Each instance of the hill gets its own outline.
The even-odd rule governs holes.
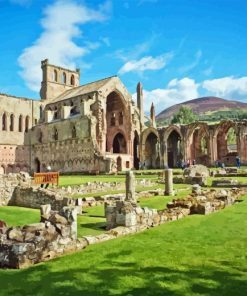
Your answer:
[[[240,110],[239,111],[243,112],[243,110],[247,112],[247,103],[242,103],[244,102],[226,100],[222,98],[214,97],[202,97],[196,99],[190,100],[183,103],[174,105],[166,109],[159,113],[156,117],[157,121],[165,121],[171,119],[175,113],[179,111],[179,110],[182,105],[185,106],[190,107],[193,111],[195,113],[199,115],[200,119],[203,119],[207,113],[217,113],[221,112],[221,118],[224,118],[224,112],[226,116],[229,111],[231,111],[235,110],[236,111]]]

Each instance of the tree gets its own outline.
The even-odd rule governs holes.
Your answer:
[[[173,118],[171,122],[173,124],[177,123],[184,124],[188,124],[197,120],[199,118],[193,112],[191,108],[185,106],[181,106],[178,112],[174,114]]]

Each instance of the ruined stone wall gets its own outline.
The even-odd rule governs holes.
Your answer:
[[[30,165],[29,133],[31,128],[36,124],[37,124],[40,118],[40,109],[41,102],[29,99],[13,97],[8,95],[0,94],[0,165],[0,174],[12,172],[17,172],[21,170],[29,171]]]
[[[1,222],[0,229],[0,267],[17,268],[23,268],[39,262],[45,261],[61,255],[65,253],[78,250],[86,247],[88,243],[85,239],[77,239],[77,210],[66,206],[59,212],[51,211],[50,206],[46,205],[41,208],[41,223],[25,225],[26,226],[8,227]]]
[[[202,191],[199,185],[194,185],[192,194],[184,199],[175,199],[171,202],[167,204],[167,209],[159,210],[139,207],[137,204],[129,201],[118,201],[113,205],[109,205],[105,207],[105,213],[107,225],[107,229],[112,229],[119,226],[130,227],[137,227],[146,228],[155,226],[164,223],[182,218],[188,215],[197,214],[203,214],[205,215],[222,209],[235,203],[234,202],[245,192],[239,189],[223,190],[218,191],[214,190]]]
[[[31,186],[31,179],[29,175],[23,172],[22,172],[18,174],[16,174],[0,175],[0,206],[7,206],[10,201],[13,195],[14,191],[17,186]]]

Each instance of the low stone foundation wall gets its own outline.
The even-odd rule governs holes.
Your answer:
[[[78,213],[82,212],[81,211],[81,199],[77,199],[67,198],[51,190],[41,189],[43,188],[23,187],[17,186],[14,190],[12,197],[9,201],[8,205],[25,207],[30,208],[37,208],[39,209],[42,205],[49,204],[51,205],[51,209],[55,211],[61,211],[63,207],[68,206],[77,206]]]
[[[41,222],[39,223],[27,225],[20,227],[7,227],[2,223],[0,226],[0,267],[17,268],[23,268],[39,262],[45,261],[69,252],[81,249],[87,246],[88,244],[86,239],[77,239],[77,210],[70,207],[64,207],[59,213],[51,210],[50,205],[41,206]]]
[[[223,190],[215,191],[217,190],[202,191],[200,186],[196,185],[193,189],[193,193],[185,199],[173,199],[173,201],[167,204],[167,209],[161,210],[142,208],[138,207],[137,204],[129,201],[118,201],[113,205],[107,205],[105,208],[105,213],[108,230],[119,226],[132,227],[136,226],[151,227],[170,221],[176,220],[192,214],[208,214],[222,209],[234,203],[244,192],[237,188],[229,190]]]

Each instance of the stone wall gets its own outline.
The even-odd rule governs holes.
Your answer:
[[[61,255],[65,253],[78,250],[86,247],[88,243],[86,239],[77,239],[77,210],[70,207],[64,207],[59,213],[52,211],[49,205],[41,206],[41,222],[39,223],[22,226],[12,227],[8,227],[1,223],[0,226],[0,267],[17,268],[23,268],[39,262],[45,261]]]
[[[31,179],[29,175],[26,173],[22,172],[18,174],[16,174],[0,175],[0,206],[7,206],[12,197],[16,186],[31,186]]]
[[[158,225],[170,221],[176,220],[192,214],[208,214],[222,209],[234,203],[244,192],[238,188],[234,188],[230,190],[220,190],[218,191],[214,190],[202,191],[200,185],[195,185],[191,195],[184,199],[175,199],[171,202],[167,204],[167,209],[161,210],[142,208],[135,203],[128,201],[118,201],[114,204],[105,207],[105,213],[108,230],[119,226],[130,227],[141,226],[146,228]]]
[[[12,197],[9,201],[8,205],[25,207],[30,208],[37,208],[39,209],[42,205],[49,204],[51,205],[51,209],[55,211],[60,211],[65,206],[78,206],[78,213],[81,213],[81,208],[80,204],[77,199],[67,198],[53,191],[40,188],[26,187],[17,186],[14,190]]]

